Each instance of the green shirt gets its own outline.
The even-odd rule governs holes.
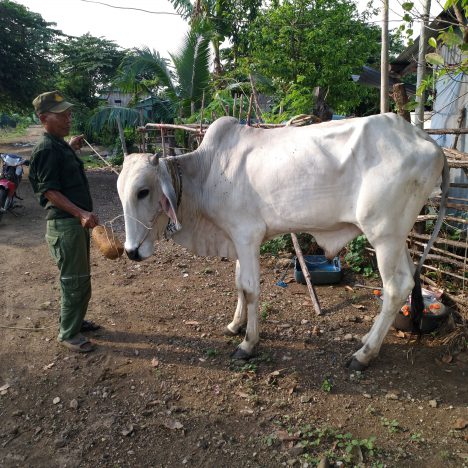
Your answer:
[[[34,192],[38,197],[40,205],[47,209],[47,219],[55,219],[73,217],[70,213],[61,210],[53,205],[44,195],[45,191],[52,190],[59,191],[73,203],[81,209],[91,212],[93,208],[89,186],[82,161],[76,156],[75,152],[63,139],[55,137],[48,133],[44,133],[32,152],[29,171],[29,178]]]

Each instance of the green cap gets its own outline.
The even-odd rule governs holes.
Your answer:
[[[35,110],[38,114],[42,114],[47,112],[58,113],[64,112],[68,109],[74,105],[68,102],[67,102],[62,94],[58,91],[52,91],[43,93],[36,97],[33,101],[33,105]]]

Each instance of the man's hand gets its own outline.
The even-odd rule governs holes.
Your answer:
[[[72,148],[73,150],[77,151],[81,149],[83,145],[84,141],[84,136],[83,134],[81,135],[75,136],[70,139],[69,144]]]
[[[99,220],[96,214],[92,212],[82,211],[81,210],[79,218],[81,225],[85,228],[93,228],[99,225]]]

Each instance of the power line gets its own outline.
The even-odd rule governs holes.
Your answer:
[[[151,11],[143,9],[131,7],[122,7],[113,5],[98,1],[92,0],[80,0],[83,2],[97,4],[103,5],[111,8],[127,10],[132,10],[139,11],[152,14],[165,15],[171,15],[182,16],[178,13],[174,12],[161,12]]]

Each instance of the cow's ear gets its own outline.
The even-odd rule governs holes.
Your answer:
[[[159,158],[158,154],[153,154],[153,155],[149,157],[149,161],[152,165],[157,167],[159,164]]]
[[[160,202],[163,210],[170,219],[174,225],[175,230],[180,230],[182,226],[180,224],[177,218],[176,207],[177,209],[177,197],[173,186],[172,181],[165,162],[161,159],[159,166],[159,178],[160,184],[162,191]]]

